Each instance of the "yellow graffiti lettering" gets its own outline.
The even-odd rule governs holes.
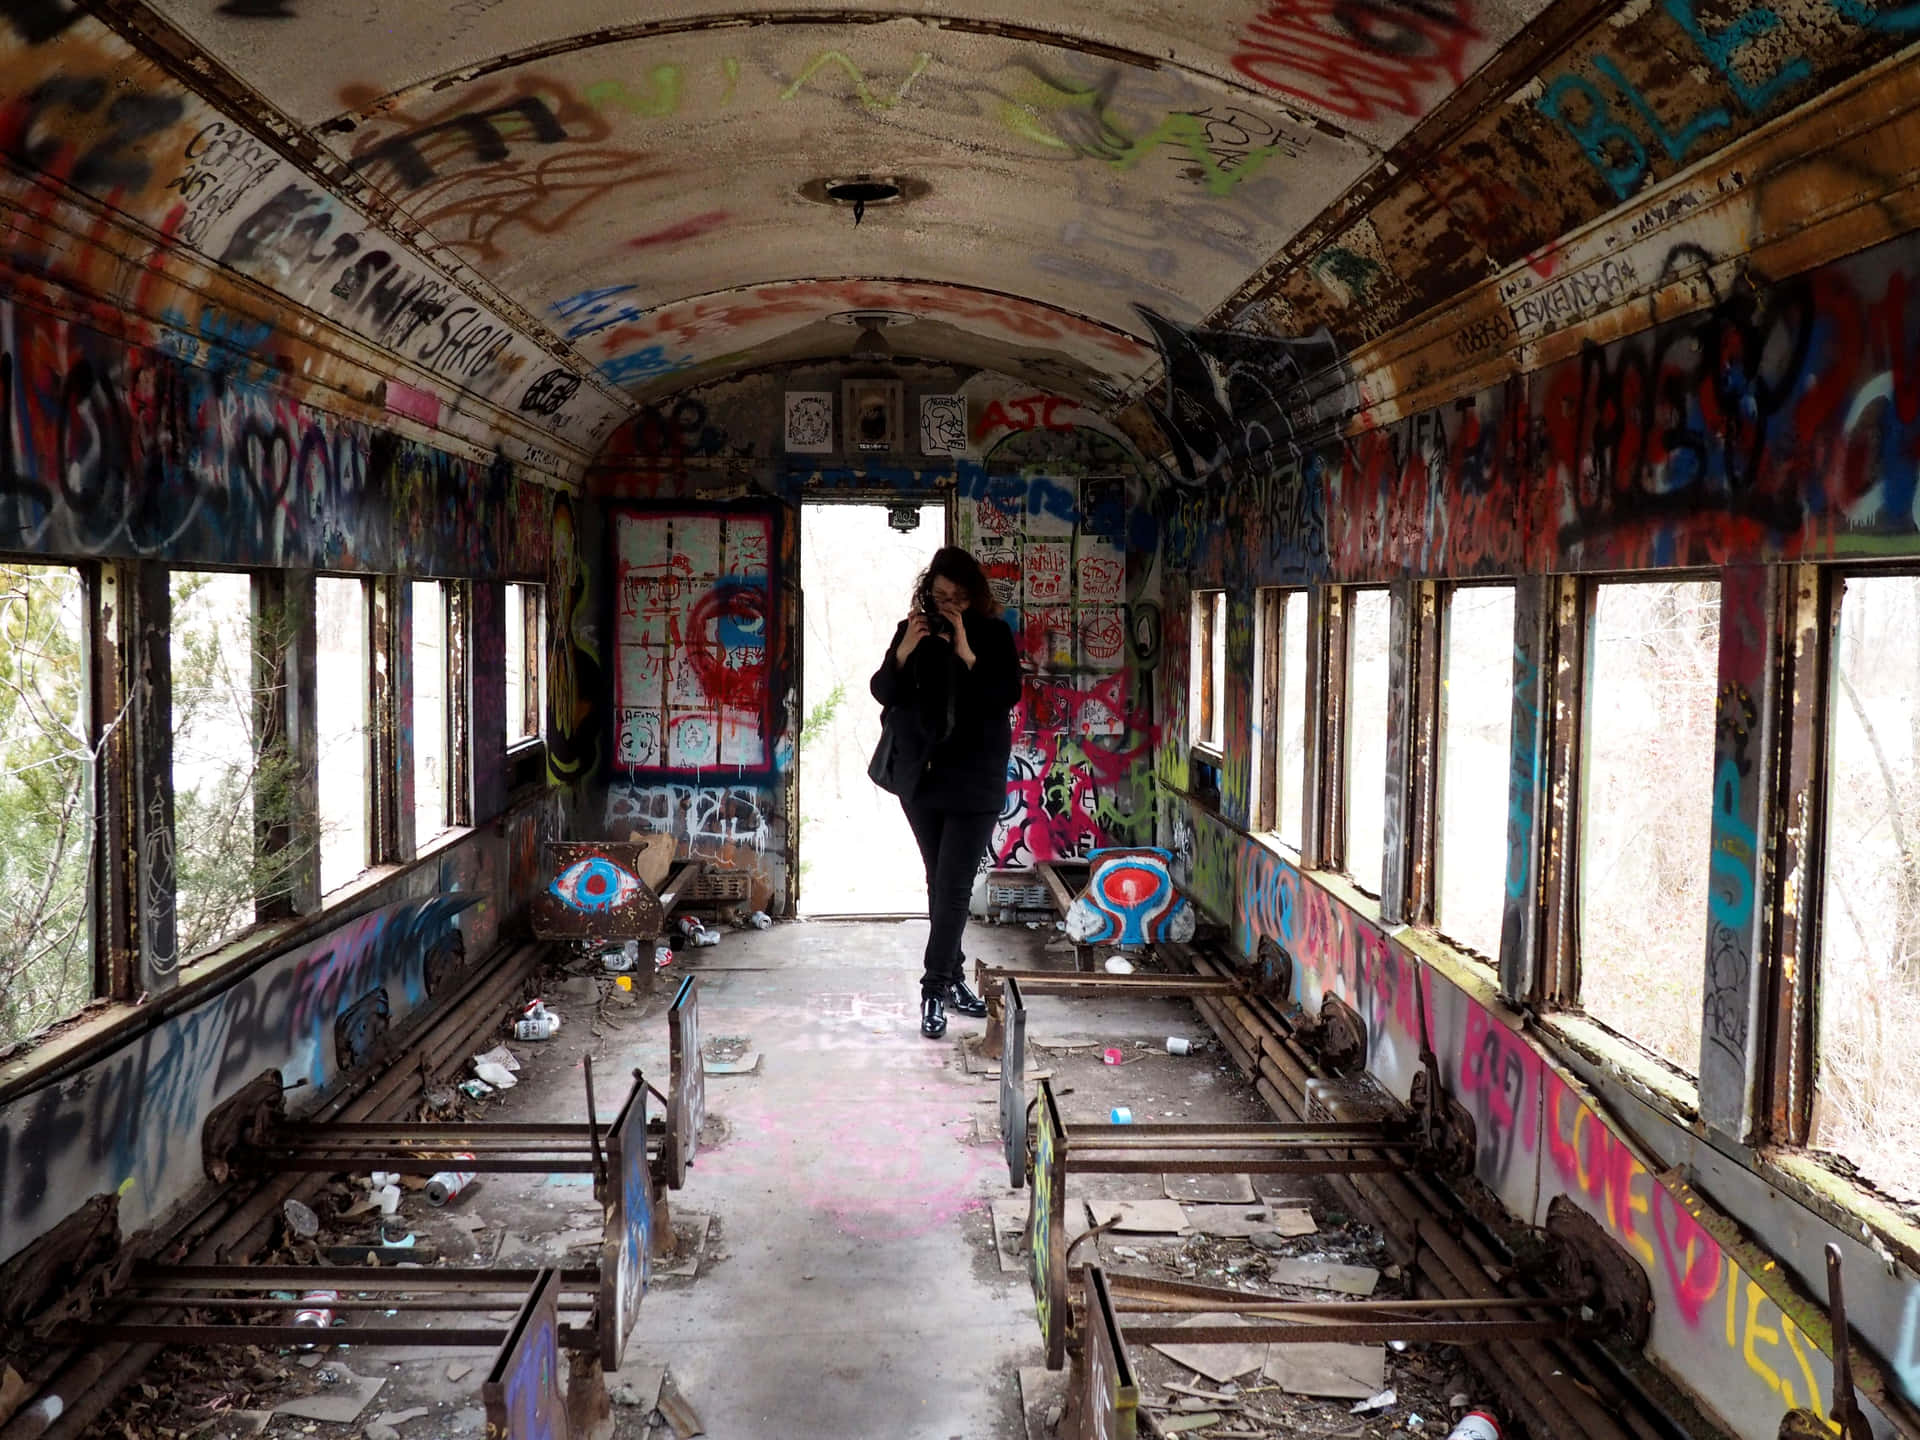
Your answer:
[[[1809,1408],[1824,1422],[1839,1433],[1830,1420],[1821,1397],[1821,1390],[1807,1353],[1808,1347],[1802,1345],[1801,1340],[1802,1333],[1788,1314],[1782,1313],[1782,1329],[1788,1344],[1797,1359],[1808,1390]]]
[[[1593,1194],[1592,1175],[1588,1163],[1588,1147],[1584,1142],[1583,1132],[1588,1124],[1593,1123],[1589,1111],[1581,1105],[1576,1112],[1572,1142],[1576,1164],[1576,1176],[1579,1187],[1589,1195]]]
[[[1778,1345],[1780,1338],[1778,1330],[1758,1324],[1758,1312],[1763,1303],[1770,1303],[1764,1291],[1753,1280],[1748,1280],[1745,1334],[1742,1354],[1750,1370],[1761,1377],[1780,1396],[1786,1408],[1793,1409],[1795,1402],[1792,1385],[1757,1355],[1754,1345],[1756,1338],[1761,1338],[1771,1345]]]
[[[815,57],[780,95],[781,100],[788,101],[797,96],[820,70],[830,65],[837,65],[853,83],[856,96],[863,108],[871,113],[890,109],[904,99],[908,90],[931,62],[930,52],[919,52],[909,73],[890,98],[874,93],[860,68],[841,51],[823,51]]]
[[[1730,1255],[1726,1258],[1725,1271],[1725,1290],[1727,1298],[1726,1317],[1726,1345],[1731,1350],[1737,1346],[1736,1327],[1736,1299],[1738,1291],[1739,1274]]]
[[[1634,1181],[1646,1179],[1650,1188],[1652,1182],[1647,1172],[1637,1159],[1629,1158],[1627,1174],[1624,1183],[1624,1207],[1619,1216],[1621,1236],[1641,1257],[1650,1270],[1657,1264],[1653,1245],[1637,1229],[1633,1218],[1634,1214],[1649,1214],[1648,1190],[1634,1191]]]

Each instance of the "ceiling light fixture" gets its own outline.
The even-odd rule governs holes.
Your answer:
[[[860,332],[849,351],[850,357],[866,360],[885,360],[892,356],[892,348],[879,327],[886,323],[884,318],[875,316],[860,318]]]

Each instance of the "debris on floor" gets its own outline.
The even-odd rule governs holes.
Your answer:
[[[346,1423],[356,1419],[387,1382],[384,1378],[358,1376],[342,1362],[334,1361],[312,1373],[319,1387],[311,1394],[275,1403],[273,1414],[336,1423]]]
[[[1379,1345],[1329,1343],[1272,1344],[1262,1373],[1288,1393],[1338,1399],[1365,1399],[1383,1390],[1386,1378],[1386,1347]]]
[[[1263,1342],[1239,1344],[1156,1344],[1152,1348],[1189,1369],[1217,1382],[1229,1382],[1248,1372],[1261,1369],[1265,1363],[1268,1346]],[[1250,1326],[1255,1322],[1230,1314],[1204,1314],[1183,1319],[1176,1328],[1220,1327],[1229,1328]]]

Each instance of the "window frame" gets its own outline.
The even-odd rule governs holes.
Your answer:
[[[316,667],[318,662],[318,585],[327,580],[353,581],[360,587],[362,640],[365,660],[361,677],[363,700],[362,764],[365,781],[362,787],[363,822],[366,839],[360,868],[328,889],[320,873],[323,832],[319,837],[314,864],[319,907],[325,909],[328,899],[350,889],[392,859],[392,835],[380,798],[383,771],[378,736],[387,726],[392,704],[392,688],[379,673],[389,651],[383,637],[381,592],[388,578],[353,572],[315,571],[314,576],[315,643],[314,650]],[[325,737],[316,736],[313,769],[316,791],[314,826],[323,830],[322,812],[318,800],[320,763],[325,751]],[[316,685],[314,707],[317,728],[319,691]]]
[[[1310,633],[1311,585],[1258,586],[1254,593],[1254,640],[1255,692],[1258,720],[1257,742],[1252,745],[1251,831],[1270,838],[1297,858],[1305,852],[1306,804],[1314,729],[1308,716],[1291,717],[1286,709],[1286,691],[1291,678],[1287,654],[1291,625],[1298,624],[1302,641],[1300,661],[1303,670],[1311,671]],[[1298,775],[1287,776],[1285,763],[1287,728],[1296,717],[1302,728],[1302,755]],[[1281,834],[1281,821],[1294,787],[1301,791],[1301,834],[1296,841]],[[1306,676],[1301,677],[1302,707],[1307,704]]]
[[[1395,587],[1386,581],[1341,585],[1342,648],[1339,658],[1340,710],[1339,734],[1331,739],[1339,748],[1338,767],[1337,854],[1328,868],[1342,875],[1348,883],[1379,906],[1385,902],[1392,840],[1385,832],[1385,785],[1391,770],[1391,744],[1386,735],[1392,724],[1395,659],[1393,643],[1393,609],[1396,604]],[[1382,657],[1388,668],[1386,710],[1382,717],[1383,773],[1374,777],[1382,792],[1382,830],[1379,842],[1382,872],[1366,882],[1354,875],[1352,838],[1354,765],[1353,746],[1360,729],[1354,724],[1355,624],[1359,597],[1378,594],[1388,604],[1388,633],[1386,649]]]
[[[415,854],[449,832],[463,827],[456,819],[453,749],[457,710],[465,708],[454,703],[458,694],[453,637],[457,596],[455,583],[444,579],[403,577],[401,582],[408,585],[409,647],[406,694],[397,701],[404,707],[408,723],[404,732],[413,738],[408,748],[414,803],[409,821]],[[440,780],[442,824],[439,829],[424,835],[419,832],[419,683],[418,654],[419,599],[423,590],[429,590],[437,597],[440,616],[441,727],[442,761]]]
[[[530,581],[504,581],[502,587],[503,638],[506,624],[511,624],[512,607],[508,594],[517,590],[521,596],[522,681],[522,712],[518,722],[508,715],[508,734],[504,739],[506,753],[517,758],[535,745],[544,749],[546,741],[546,604],[544,584]]]
[[[1188,739],[1190,751],[1216,766],[1224,764],[1226,743],[1225,668],[1226,629],[1228,593],[1224,587],[1195,588],[1190,608],[1191,640]]]
[[[1632,1059],[1637,1077],[1689,1109],[1697,1108],[1701,1061],[1697,1048],[1690,1071],[1678,1066],[1638,1038],[1586,1009],[1584,997],[1586,970],[1585,830],[1591,775],[1592,707],[1595,699],[1594,654],[1598,600],[1603,588],[1686,583],[1713,584],[1724,607],[1727,579],[1723,568],[1694,566],[1667,570],[1639,570],[1578,576],[1578,680],[1573,692],[1574,719],[1571,729],[1570,803],[1563,830],[1563,843],[1569,848],[1562,899],[1571,909],[1563,940],[1562,989],[1546,1002],[1557,1011],[1556,1021],[1577,1031],[1585,1026],[1614,1039]],[[1702,930],[1695,957],[1704,987],[1706,963],[1707,911],[1704,899],[1699,913]],[[1718,644],[1716,640],[1715,694],[1719,687]]]
[[[1447,581],[1438,588],[1438,629],[1437,674],[1434,692],[1432,771],[1430,782],[1433,810],[1431,873],[1431,909],[1425,925],[1467,963],[1491,972],[1498,970],[1500,937],[1496,933],[1492,953],[1482,953],[1447,931],[1444,901],[1446,862],[1448,726],[1453,650],[1453,603],[1460,593],[1473,590],[1503,590],[1509,595],[1511,612],[1506,642],[1507,741],[1509,760],[1504,780],[1507,805],[1502,809],[1502,872],[1506,870],[1505,825],[1513,803],[1512,765],[1514,689],[1513,656],[1522,604],[1521,585],[1517,576],[1489,576]]]

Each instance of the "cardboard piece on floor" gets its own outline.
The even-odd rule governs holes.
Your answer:
[[[1301,1210],[1276,1211],[1238,1205],[1190,1205],[1183,1206],[1190,1225],[1202,1234],[1224,1238],[1248,1238],[1265,1235],[1293,1237],[1316,1233],[1317,1228],[1309,1211]]]
[[[340,1424],[354,1422],[386,1382],[385,1378],[359,1377],[342,1363],[334,1362],[329,1366],[339,1377],[337,1383],[318,1393],[275,1404],[273,1414]]]
[[[1355,1296],[1369,1296],[1376,1288],[1380,1273],[1372,1267],[1348,1265],[1335,1262],[1312,1260],[1278,1259],[1270,1262],[1269,1277],[1273,1283],[1303,1288],[1332,1291]]]
[[[1192,1175],[1163,1175],[1163,1192],[1169,1199],[1189,1203],[1255,1204],[1256,1198],[1251,1179],[1247,1174]]]
[[[1265,1361],[1269,1347],[1263,1342],[1236,1344],[1156,1344],[1152,1348],[1178,1363],[1219,1384],[1225,1384],[1250,1371],[1261,1368]],[[1202,1326],[1245,1327],[1253,1323],[1233,1314],[1194,1315],[1180,1323],[1182,1329]]]
[[[673,1220],[676,1242],[681,1251],[681,1258],[665,1264],[656,1263],[654,1270],[655,1275],[680,1276],[696,1276],[704,1249],[712,1218],[710,1214],[676,1211]]]
[[[666,1376],[666,1366],[634,1361],[605,1376],[609,1393],[617,1389],[630,1388],[632,1392],[632,1405],[643,1416],[650,1414],[657,1404]]]
[[[1057,1431],[1048,1427],[1046,1422],[1050,1410],[1056,1406],[1064,1408],[1067,1397],[1069,1376],[1067,1369],[1052,1372],[1043,1367],[1021,1367],[1018,1372],[1026,1440],[1060,1440]]]
[[[407,1423],[430,1413],[429,1407],[419,1406],[404,1410],[381,1413],[376,1419],[375,1423],[385,1425],[396,1429]]]
[[[761,1051],[747,1051],[736,1060],[728,1061],[720,1061],[710,1058],[703,1057],[702,1065],[703,1073],[709,1076],[729,1076],[750,1074],[756,1072],[761,1062]]]
[[[1156,1422],[1162,1432],[1170,1435],[1210,1428],[1221,1423],[1224,1416],[1214,1411],[1205,1411],[1196,1413],[1160,1416]]]
[[[990,1201],[997,1253],[1002,1271],[1011,1274],[1025,1273],[1030,1262],[1023,1240],[1030,1204],[1028,1195],[1022,1194],[998,1197]],[[1068,1242],[1085,1233],[1089,1226],[1084,1202],[1071,1197],[1066,1203],[1065,1212]]]
[[[1365,1399],[1385,1388],[1385,1346],[1338,1343],[1291,1343],[1271,1345],[1263,1374],[1288,1393],[1332,1399]]]
[[[1112,1232],[1130,1234],[1175,1235],[1183,1233],[1189,1226],[1186,1214],[1180,1205],[1170,1200],[1119,1200],[1090,1198],[1087,1202],[1095,1226],[1117,1221],[1111,1227]]]

